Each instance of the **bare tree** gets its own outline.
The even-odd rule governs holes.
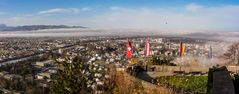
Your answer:
[[[232,64],[237,64],[238,66],[239,62],[239,43],[236,43],[230,46],[229,47],[227,51],[224,55],[227,60],[229,60],[229,62],[227,63]]]

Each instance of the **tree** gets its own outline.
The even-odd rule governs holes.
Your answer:
[[[160,58],[155,56],[153,56],[152,60],[153,64],[157,65],[161,65]]]
[[[90,90],[92,89],[87,87],[88,76],[87,75],[83,73],[83,71],[87,71],[89,69],[87,64],[83,62],[82,61],[80,57],[75,57],[72,61],[72,63],[69,63],[70,60],[67,60],[63,62],[59,63],[60,67],[56,75],[54,76],[53,81],[51,85],[51,93],[56,94],[90,94],[92,90]]]
[[[171,56],[159,55],[161,56],[153,56],[152,61],[154,65],[165,65],[163,64],[168,65],[173,65],[174,67],[174,64],[170,62],[173,61],[174,58]]]
[[[234,44],[230,46],[229,47],[227,51],[224,55],[227,60],[229,60],[229,63],[239,64],[239,43],[235,43],[237,44]]]

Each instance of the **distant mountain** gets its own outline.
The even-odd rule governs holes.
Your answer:
[[[194,38],[205,39],[216,40],[231,41],[239,41],[239,32],[235,32],[226,31],[222,32],[202,32],[192,33],[185,35],[189,38]]]
[[[5,24],[0,24],[0,28],[4,28],[7,27]]]
[[[206,39],[211,38],[213,37],[213,38],[217,36],[220,36],[220,33],[209,33],[201,32],[198,32],[194,33],[190,33],[185,36],[187,36],[193,38],[203,38],[201,39],[208,38]]]
[[[4,24],[0,24],[0,31],[28,31],[37,30],[52,29],[56,29],[71,28],[86,28],[88,27],[78,26],[74,26],[60,25],[31,25],[17,26],[8,26]]]

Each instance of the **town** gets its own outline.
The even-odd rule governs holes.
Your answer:
[[[69,73],[63,68],[66,67],[73,66],[74,62],[83,62],[80,68],[82,73],[88,77],[85,85],[98,94],[106,92],[109,88],[109,79],[112,79],[111,76],[112,67],[116,67],[116,71],[128,71],[129,64],[143,65],[147,63],[150,76],[155,78],[159,76],[188,75],[198,74],[207,76],[208,68],[218,65],[229,65],[227,64],[215,63],[209,62],[201,64],[200,59],[204,58],[209,60],[210,48],[223,48],[224,42],[208,40],[172,37],[155,37],[143,36],[141,37],[133,37],[129,38],[123,37],[88,37],[76,38],[78,37],[70,38],[7,38],[1,39],[1,53],[0,51],[1,59],[1,66],[0,71],[1,80],[0,84],[2,93],[31,93],[37,94],[48,93],[59,87],[52,86],[52,84],[60,84],[56,80],[60,80],[58,72]],[[126,46],[129,39],[132,43],[132,60],[127,59],[126,52]],[[180,60],[180,45],[183,41],[185,45],[185,61]],[[150,57],[146,57],[145,45],[147,39],[150,44]],[[213,55],[210,57],[217,58],[224,55],[213,49]],[[236,68],[227,68],[234,74],[239,72]],[[182,69],[185,72],[190,74],[182,74]],[[227,48],[226,48],[222,49],[225,53]],[[156,66],[159,65],[166,65],[163,69],[163,66]],[[132,73],[136,76],[139,74]],[[239,64],[234,62],[231,64]],[[153,82],[152,78],[149,82]],[[220,44],[218,45],[212,45],[214,44]]]
[[[0,0],[0,94],[239,94],[239,29],[238,25],[239,17],[239,0],[135,0]]]

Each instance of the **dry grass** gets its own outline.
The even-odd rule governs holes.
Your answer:
[[[163,86],[157,85],[143,81],[139,79],[134,78],[136,77],[131,76],[124,71],[121,71],[121,72],[113,70],[113,68],[111,68],[110,75],[110,81],[114,88],[113,90],[113,94],[177,94],[171,90]]]

